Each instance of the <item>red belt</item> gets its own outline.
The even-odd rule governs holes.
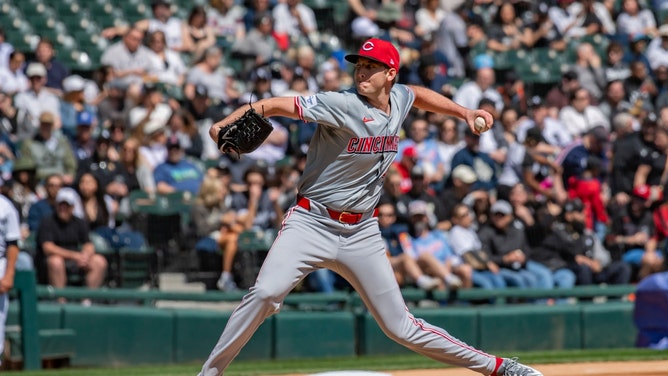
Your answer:
[[[343,212],[336,211],[329,208],[325,208],[331,218],[341,223],[350,224],[356,224],[362,221],[365,214],[363,213],[356,213],[343,211]],[[309,199],[305,197],[298,197],[297,205],[307,210],[311,211],[311,204]],[[372,215],[374,217],[378,217],[378,208],[375,208]]]

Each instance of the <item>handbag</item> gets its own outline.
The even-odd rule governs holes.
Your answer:
[[[464,261],[468,264],[475,270],[483,271],[488,269],[487,265],[490,260],[488,254],[484,250],[478,249],[480,250],[472,250],[466,252],[461,256]]]

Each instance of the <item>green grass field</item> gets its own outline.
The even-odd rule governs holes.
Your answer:
[[[329,371],[350,369],[374,371],[382,371],[414,369],[445,368],[442,364],[418,355],[406,355],[402,356],[366,357],[304,360],[276,361],[242,361],[234,362],[226,372],[226,376],[245,376],[276,375],[292,373],[313,373]],[[561,351],[498,354],[502,356],[519,356],[523,362],[535,364],[548,363],[570,363],[590,361],[601,361],[664,360],[668,359],[668,351],[657,351],[642,349],[605,349],[597,350]],[[92,368],[71,368],[36,372],[18,371],[6,372],[7,375],[34,376],[195,376],[202,364],[180,364],[173,365],[109,368],[96,369]]]

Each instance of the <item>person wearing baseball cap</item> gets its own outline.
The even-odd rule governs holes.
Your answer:
[[[363,43],[357,54],[349,54],[345,56],[345,59],[350,62],[356,64],[358,63],[359,58],[363,57],[383,64],[390,68],[395,68],[398,72],[400,64],[400,57],[398,51],[391,42],[376,38],[372,38]]]
[[[451,116],[465,122],[469,129],[475,129],[476,118],[480,117],[488,127],[494,123],[490,112],[463,106],[427,87],[396,83],[401,62],[399,51],[389,42],[374,37],[362,43],[357,53],[346,55],[345,59],[354,64],[353,83],[349,90],[318,92],[314,94],[273,97],[257,101],[251,106],[265,117],[281,117],[316,123],[316,129],[309,145],[294,204],[284,215],[278,212],[280,205],[269,203],[277,211],[269,214],[273,220],[282,219],[279,235],[272,244],[249,293],[243,299],[243,303],[230,317],[218,341],[201,368],[200,376],[221,376],[260,325],[282,305],[284,297],[304,278],[323,269],[336,270],[348,281],[369,307],[378,323],[399,344],[443,363],[461,366],[483,375],[500,375],[544,376],[540,372],[513,359],[487,354],[450,337],[446,330],[424,323],[425,330],[416,330],[412,316],[406,309],[396,278],[386,256],[384,241],[376,218],[384,184],[397,176],[392,167],[400,150],[399,143],[404,123],[414,107],[419,110]],[[220,145],[221,153],[231,153],[222,142],[226,127],[246,127],[240,119],[250,107],[243,104],[209,128],[209,134],[213,142]],[[263,194],[261,184],[251,184],[242,198],[253,205],[248,211],[248,226],[261,226],[258,220],[253,221],[251,209],[260,207]],[[435,234],[436,245],[446,253],[447,241]],[[250,141],[264,140],[261,135],[248,132]],[[384,286],[382,295],[377,293],[377,286]]]

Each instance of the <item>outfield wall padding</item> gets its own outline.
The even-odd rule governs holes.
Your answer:
[[[334,357],[354,356],[356,339],[355,326],[355,315],[349,311],[325,312],[303,312],[291,311],[289,312],[282,312],[275,316],[275,358],[280,359]]]
[[[230,312],[178,309],[173,311],[174,323],[174,359],[177,363],[197,361],[203,361],[207,358],[217,341],[232,313]],[[241,351],[236,359],[251,360],[267,360],[273,358],[274,328],[274,317],[272,316],[261,325],[247,344]]]

